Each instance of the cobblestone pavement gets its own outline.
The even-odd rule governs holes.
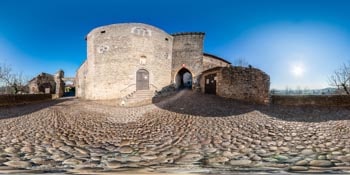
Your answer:
[[[183,91],[157,104],[131,108],[122,108],[109,104],[75,99],[63,100],[23,106],[0,108],[0,173],[15,173],[22,172],[35,173],[46,172],[93,173],[134,172],[138,173],[177,172],[217,173],[222,172],[255,172],[350,173],[350,110],[345,108],[301,108],[251,105],[226,99],[211,95],[200,94],[189,91]]]

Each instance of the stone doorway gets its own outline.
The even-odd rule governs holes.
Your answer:
[[[205,77],[205,93],[212,94],[216,94],[216,74],[210,74],[206,76]]]
[[[148,71],[144,69],[141,69],[137,71],[136,76],[136,90],[149,90],[149,73]]]
[[[175,84],[177,89],[186,89],[184,88],[192,89],[192,76],[191,72],[187,69],[185,68],[181,68],[183,69],[179,70],[175,78]]]

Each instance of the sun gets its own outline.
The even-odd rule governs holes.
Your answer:
[[[305,70],[303,66],[304,65],[297,64],[299,65],[296,65],[292,66],[291,71],[292,74],[296,77],[300,77],[304,75]]]

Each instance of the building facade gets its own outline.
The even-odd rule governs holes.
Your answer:
[[[158,28],[150,25],[139,23],[124,23],[99,27],[91,31],[86,37],[87,45],[87,58],[77,71],[76,78],[76,96],[81,98],[94,100],[119,99],[139,90],[143,90],[158,91],[170,85],[174,85],[177,89],[186,87],[196,89],[201,89],[201,76],[204,71],[217,67],[231,67],[230,62],[216,56],[209,54],[203,52],[204,33],[198,32],[176,33],[171,35]]]
[[[65,84],[63,80],[62,80],[64,77],[64,72],[61,70],[60,70],[54,75],[46,73],[41,73],[32,79],[28,82],[29,93],[32,94],[55,94],[56,98],[62,97],[64,92]]]

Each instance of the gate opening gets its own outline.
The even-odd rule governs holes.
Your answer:
[[[177,89],[192,89],[192,76],[191,72],[187,69],[185,68],[181,68],[183,69],[179,70],[175,78],[175,84]]]

